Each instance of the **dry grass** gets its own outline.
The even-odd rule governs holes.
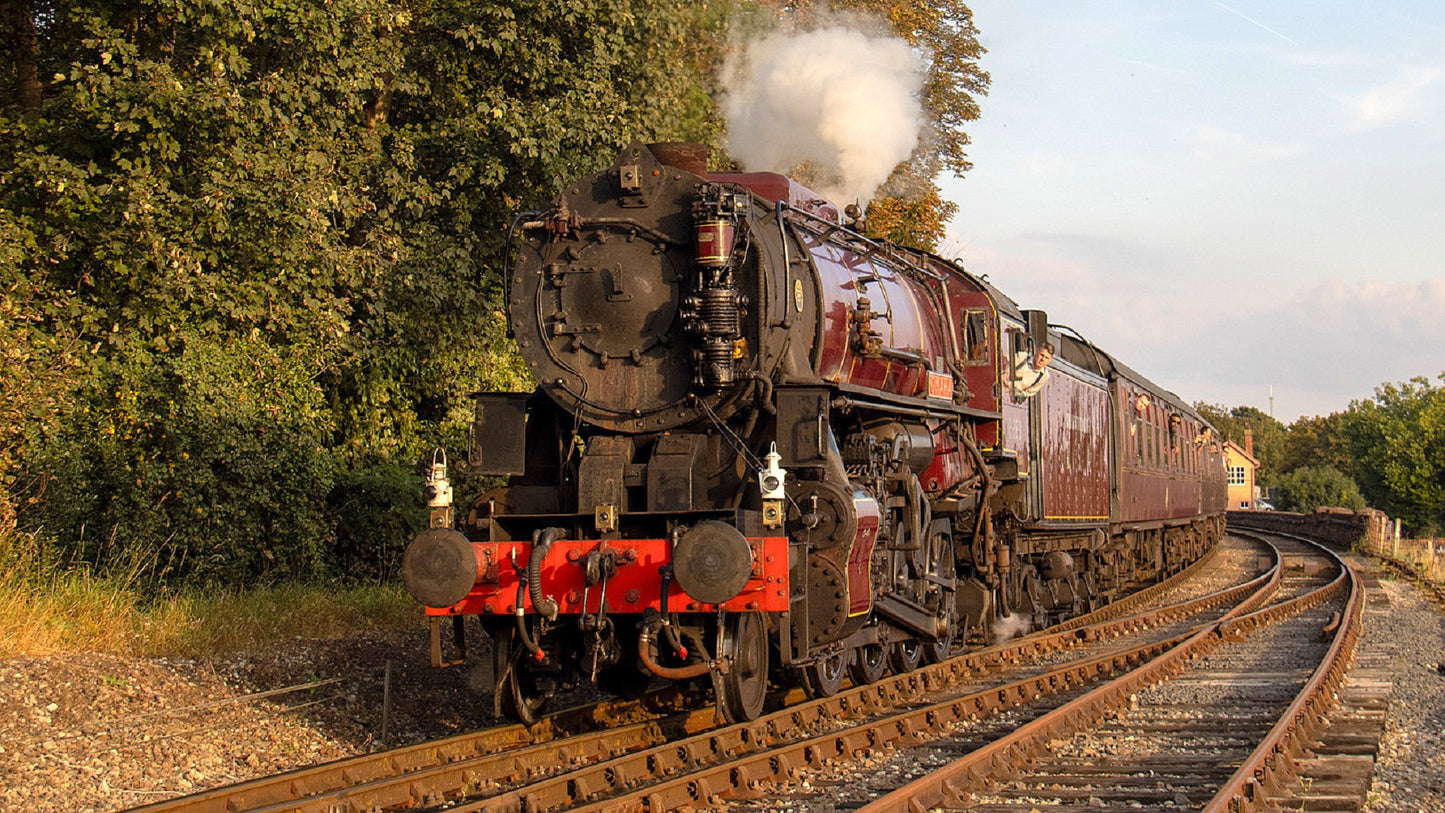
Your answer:
[[[1392,544],[1386,549],[1386,553],[1411,566],[1418,575],[1429,581],[1445,584],[1445,540],[1427,540],[1403,539],[1396,545]]]
[[[1397,541],[1389,541],[1381,545],[1372,545],[1362,542],[1359,548],[1365,552],[1394,560],[1411,569],[1418,578],[1445,586],[1445,540],[1402,539]]]
[[[291,638],[336,638],[360,631],[402,628],[422,623],[418,604],[397,585],[279,585],[214,593],[195,590],[172,592],[160,588],[147,577],[140,566],[100,576],[85,566],[63,566],[46,562],[29,537],[0,533],[0,658],[76,652],[95,652],[138,657],[199,657],[244,651]]]

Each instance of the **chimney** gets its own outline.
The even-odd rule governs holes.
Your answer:
[[[1244,449],[1246,454],[1251,457],[1254,457],[1253,444],[1253,435],[1252,430],[1246,428],[1244,432]]]

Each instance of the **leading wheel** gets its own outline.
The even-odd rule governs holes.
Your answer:
[[[829,656],[822,657],[803,668],[804,688],[811,698],[831,697],[840,690],[848,658],[841,652]]]
[[[717,702],[718,708],[724,719],[731,723],[750,721],[760,716],[765,701],[768,683],[768,642],[765,622],[760,612],[728,613],[723,623],[720,655],[730,661],[728,672],[716,677]]]
[[[494,674],[498,676],[496,687],[496,705],[499,715],[513,718],[530,726],[540,718],[552,693],[551,689],[540,686],[537,677],[521,660],[532,653],[516,641],[516,634],[513,630],[510,634],[497,636],[494,645]]]

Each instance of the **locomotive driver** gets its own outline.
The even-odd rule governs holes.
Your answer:
[[[1034,396],[1050,378],[1050,372],[1046,369],[1053,357],[1053,347],[1051,343],[1044,343],[1032,357],[1024,350],[1016,354],[1013,382],[1013,392],[1016,398],[1022,399]]]

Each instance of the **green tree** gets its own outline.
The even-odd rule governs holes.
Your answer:
[[[1344,419],[1344,433],[1356,464],[1357,478],[1368,503],[1403,521],[1415,535],[1433,536],[1445,529],[1445,387],[1437,386],[1423,376],[1407,382],[1380,385],[1371,399],[1352,403]]]
[[[1324,465],[1300,467],[1279,476],[1276,485],[1278,492],[1279,508],[1305,513],[1311,512],[1320,507],[1342,507],[1357,511],[1367,506],[1355,482],[1335,468]]]
[[[1231,408],[1201,402],[1195,404],[1196,410],[1219,430],[1226,440],[1232,441],[1241,447],[1245,446],[1245,431],[1250,430],[1254,457],[1261,462],[1256,475],[1258,484],[1262,486],[1272,486],[1280,469],[1285,436],[1285,425],[1253,406],[1239,406]]]
[[[567,179],[606,163],[629,140],[705,139],[717,129],[695,72],[725,23],[720,4],[644,3],[637,0],[399,3],[376,0],[261,0],[232,4],[182,0],[5,1],[0,7],[0,42],[23,45],[1,56],[0,127],[0,278],[5,317],[0,352],[17,357],[0,389],[13,408],[49,419],[4,436],[0,463],[9,484],[30,482],[46,471],[54,481],[39,502],[21,505],[21,522],[73,545],[76,557],[97,562],[129,546],[156,546],[178,574],[228,578],[245,573],[283,576],[324,571],[342,549],[388,559],[377,541],[343,538],[392,524],[344,522],[335,513],[384,495],[402,516],[415,509],[396,472],[415,470],[434,444],[461,445],[468,390],[527,384],[503,336],[499,282],[506,227],[518,210],[539,206]]]
[[[1345,432],[1347,417],[1342,411],[1326,416],[1301,417],[1288,426],[1285,436],[1279,470],[1286,473],[1308,466],[1328,466],[1352,478],[1355,470],[1355,462],[1350,452]]]

